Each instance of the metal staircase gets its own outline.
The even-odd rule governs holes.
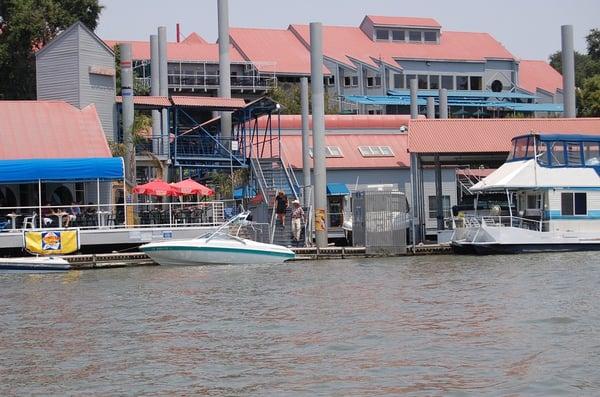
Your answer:
[[[463,196],[470,196],[474,194],[469,190],[483,178],[477,175],[468,168],[459,170],[461,171],[457,173],[457,181],[459,186],[460,200],[458,201],[462,201]]]

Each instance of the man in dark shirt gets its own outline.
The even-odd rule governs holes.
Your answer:
[[[288,201],[287,197],[284,193],[283,191],[279,191],[278,194],[275,199],[275,204],[276,208],[275,210],[277,217],[279,220],[282,226],[282,228],[285,228],[285,218],[286,212],[288,205]]]

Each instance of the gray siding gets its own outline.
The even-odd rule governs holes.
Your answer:
[[[78,69],[78,38],[74,31],[65,32],[55,39],[59,41],[46,51],[40,54],[36,60],[36,66],[37,98],[40,100],[63,100],[76,107],[80,107],[79,89],[78,84],[79,80]]]
[[[434,74],[438,73],[445,74],[467,74],[471,73],[478,74],[482,74],[485,69],[485,63],[461,62],[439,62],[431,61],[429,67],[425,61],[398,60],[397,62],[404,68],[404,74]]]
[[[88,73],[90,66],[97,66],[111,68],[115,68],[115,62],[114,57],[91,36],[85,30],[79,27],[79,57],[80,107],[84,107],[90,104],[95,104],[104,131],[106,136],[112,139],[116,138],[116,108],[114,100],[115,96],[115,77]]]

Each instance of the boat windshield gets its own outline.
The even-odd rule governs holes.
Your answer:
[[[533,158],[535,153],[534,148],[534,136],[525,136],[513,140],[513,147],[511,152],[507,161],[513,161],[529,159]]]

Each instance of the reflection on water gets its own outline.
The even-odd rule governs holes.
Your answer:
[[[594,253],[483,257],[443,256],[290,263],[278,266],[175,268],[156,267],[29,275],[0,275],[0,358],[0,395],[140,395],[204,394],[214,396],[239,395],[309,395],[340,396],[413,394],[418,395],[553,395],[557,394],[596,395],[600,394],[600,346],[599,271]]]

